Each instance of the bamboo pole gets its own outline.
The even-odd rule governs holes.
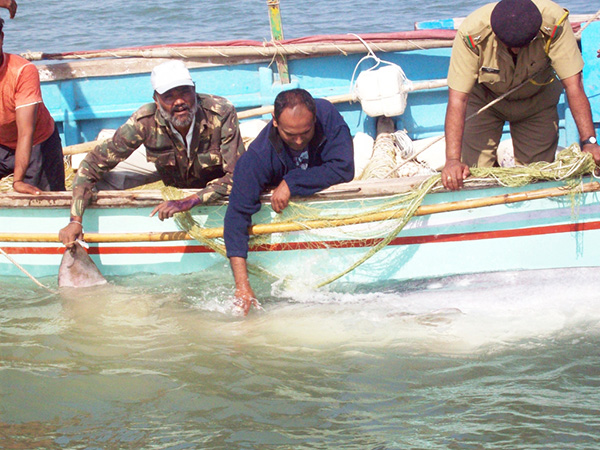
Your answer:
[[[30,61],[53,60],[83,60],[99,58],[167,58],[191,59],[226,58],[242,58],[253,57],[272,58],[278,55],[302,57],[321,55],[366,53],[365,46],[359,42],[323,42],[321,43],[278,44],[268,46],[236,46],[228,47],[224,46],[204,47],[164,47],[148,49],[118,49],[110,51],[102,50],[95,52],[60,53],[28,52],[20,55]],[[451,48],[454,39],[411,39],[381,42],[367,42],[374,51],[389,52],[417,50],[440,48]]]
[[[93,140],[95,141],[90,141],[78,144],[71,145],[63,148],[63,155],[65,156],[79,154],[83,153],[87,153],[95,149],[95,147],[103,143],[105,140]]]
[[[189,46],[169,46],[141,49],[132,48],[90,51],[55,53],[48,53],[37,51],[29,51],[19,55],[31,61],[54,60],[83,60],[101,58],[181,58],[185,59],[234,58],[262,57],[271,58],[279,54],[287,56],[295,56],[304,57],[314,55],[321,55],[359,53],[366,53],[363,43],[343,41],[341,42],[329,42],[289,44],[228,46],[219,45]],[[392,52],[452,47],[454,36],[446,38],[420,38],[389,40],[382,42],[365,40],[375,51]],[[591,15],[571,16],[572,23],[577,20],[590,22],[598,17]],[[580,41],[580,36],[576,33],[576,38]]]
[[[90,152],[104,140],[94,140],[65,147],[63,150],[63,155],[71,155]],[[447,86],[447,79],[434,79],[432,80],[416,81],[412,83],[412,86],[409,92],[427,90],[431,90]],[[269,105],[238,112],[238,119],[245,119],[273,113],[273,105]],[[351,93],[325,97],[325,99],[335,104],[356,101],[357,99]]]
[[[431,90],[448,86],[447,85],[447,79],[435,79],[431,80],[417,81],[413,82],[409,92],[421,91],[426,90]],[[238,119],[244,119],[259,116],[266,114],[272,113],[274,109],[272,104],[265,106],[242,111],[238,113]],[[346,94],[342,94],[334,96],[325,97],[325,99],[334,104],[358,101],[358,99],[351,93]]]
[[[418,208],[414,215],[420,216],[492,206],[569,195],[572,191],[563,187],[556,187],[487,197],[475,199],[429,205],[424,205]],[[270,224],[257,224],[249,227],[249,233],[254,236],[314,229],[331,228],[369,223],[399,218],[404,214],[405,210],[398,210],[373,213],[358,217],[342,218],[335,220],[313,220],[302,222],[293,222]],[[183,231],[171,232],[115,233],[85,233],[85,240],[90,243],[159,242],[194,240],[189,234]],[[0,233],[0,242],[59,242],[57,233]],[[208,239],[223,238],[223,227],[204,228],[201,232],[202,237]],[[582,185],[577,192],[584,193],[600,191],[600,182],[591,182]]]
[[[238,119],[245,119],[264,115],[272,113],[274,109],[273,105],[268,105],[238,112]],[[340,95],[325,97],[325,99],[334,104],[349,102],[356,100],[352,94],[342,94]]]

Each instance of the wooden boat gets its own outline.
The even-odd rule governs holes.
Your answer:
[[[398,234],[390,236],[401,220],[386,205],[423,183],[424,177],[358,181],[333,187],[310,198],[294,199],[298,204],[311,207],[313,216],[308,225],[296,219],[287,222],[272,212],[265,196],[265,205],[253,218],[255,234],[262,236],[253,245],[248,261],[274,276],[319,285],[335,283],[363,283],[433,277],[486,271],[596,266],[600,263],[594,252],[600,245],[600,186],[590,175],[582,179],[582,192],[573,198],[562,181],[543,181],[512,189],[492,182],[456,192],[438,191],[427,195],[417,213]],[[184,57],[199,90],[225,96],[235,104],[242,121],[252,117],[269,118],[270,105],[283,87],[282,79],[289,77],[288,85],[306,88],[316,97],[332,98],[354,133],[376,134],[376,119],[365,114],[359,102],[349,95],[354,76],[374,65],[373,60],[364,60],[368,45],[380,59],[398,65],[413,83],[404,112],[394,118],[397,129],[405,129],[413,141],[442,135],[447,93],[445,82],[454,30],[422,30],[413,32],[356,36],[321,36],[267,44],[256,42],[205,43],[54,55],[28,55],[32,59],[61,60],[39,65],[44,99],[60,129],[64,144],[72,150],[95,138],[102,129],[119,127],[140,104],[151,101],[150,69],[167,57]],[[218,243],[226,203],[194,208],[193,217],[203,230],[199,242],[173,220],[161,221],[148,215],[163,198],[159,191],[129,191],[100,191],[94,205],[85,212],[84,227],[91,257],[105,276],[117,276],[143,272],[180,274],[216,268],[229,278],[228,261],[211,242]],[[0,256],[0,276],[22,276],[24,270],[37,277],[56,276],[63,249],[56,236],[69,218],[70,193],[50,193],[34,197],[14,193],[0,193],[0,248],[7,257]],[[580,40],[585,61],[584,81],[597,129],[600,118],[600,60],[597,56],[600,26],[597,21],[586,27]],[[560,144],[565,147],[579,139],[568,105],[563,100],[560,105]],[[338,216],[341,220],[325,223],[321,216]]]

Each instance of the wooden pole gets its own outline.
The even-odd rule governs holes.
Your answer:
[[[448,86],[447,85],[447,79],[435,79],[431,80],[417,81],[412,83],[412,86],[409,92],[427,90],[431,90]],[[238,113],[238,119],[244,119],[259,116],[273,112],[273,106],[271,105],[264,106],[243,111]],[[353,96],[355,95],[348,93],[350,94],[342,94],[334,96],[325,97],[325,99],[334,104],[356,101],[359,100]]]
[[[95,141],[90,141],[78,144],[71,145],[63,148],[63,155],[67,156],[68,155],[72,155],[84,153],[87,153],[93,150],[97,146],[103,142],[103,140],[93,140]]]
[[[61,53],[52,53],[34,52],[22,53],[21,56],[31,61],[52,60],[83,60],[99,58],[166,58],[189,59],[222,58],[232,59],[239,58],[272,58],[278,55],[302,57],[341,54],[366,53],[364,44],[360,42],[351,42],[332,42],[264,45],[260,46],[240,46],[226,47],[222,46],[184,47],[164,47],[149,49],[118,49],[110,51],[102,50],[95,52]],[[367,42],[374,51],[387,52],[418,50],[437,48],[452,48],[453,39],[423,39],[397,40],[381,42]]]
[[[284,40],[279,2],[279,0],[267,0],[272,39],[275,42],[282,41]],[[285,55],[280,54],[275,57],[280,77],[281,84],[289,84],[290,82],[289,67],[288,69],[287,59]]]
[[[569,195],[572,191],[563,187],[556,187],[508,194],[461,201],[420,206],[414,216],[421,216],[505,204],[509,204],[538,199],[559,197]],[[269,224],[259,224],[251,226],[249,230],[250,235],[266,235],[276,233],[288,232],[337,227],[368,223],[398,218],[404,214],[405,210],[386,211],[368,214],[358,217],[342,218],[335,220],[313,220],[301,222],[293,222]],[[192,240],[191,236],[183,231],[171,232],[117,233],[85,233],[85,240],[90,243],[157,242]],[[59,242],[57,233],[0,233],[0,242]],[[205,228],[200,232],[205,239],[221,238],[223,234],[223,227]],[[600,191],[600,182],[591,182],[582,185],[578,192],[583,193]]]

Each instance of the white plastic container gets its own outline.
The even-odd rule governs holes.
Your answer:
[[[362,108],[366,114],[372,117],[384,116],[391,117],[402,115],[406,107],[407,95],[411,84],[400,67],[396,65],[390,64],[376,69],[371,69],[361,72],[357,78],[354,88],[354,95],[360,101]]]

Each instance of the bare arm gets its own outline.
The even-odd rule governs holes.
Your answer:
[[[462,187],[464,178],[470,175],[469,167],[461,162],[461,154],[466,112],[468,99],[469,94],[465,93],[449,88],[449,96],[445,122],[446,152],[446,161],[445,166],[442,171],[442,183],[447,189],[456,190]]]
[[[235,281],[236,289],[235,296],[237,300],[237,305],[242,311],[246,315],[252,305],[259,306],[258,302],[249,282],[246,259],[241,257],[230,257],[230,263]]]
[[[585,93],[582,79],[581,72],[573,76],[563,79],[562,83],[565,89],[569,105],[577,127],[580,139],[584,140],[592,136],[596,136],[589,101]],[[587,144],[581,149],[592,154],[597,165],[600,164],[600,146],[597,144]]]
[[[17,4],[15,0],[0,0],[0,7],[7,8],[5,9],[9,10],[11,20],[15,17],[17,9]]]
[[[30,160],[33,142],[38,104],[16,108],[16,122],[18,133],[18,139],[15,154],[15,161],[13,189],[17,192],[35,195],[41,193],[40,189],[24,182],[23,180],[25,176]]]

